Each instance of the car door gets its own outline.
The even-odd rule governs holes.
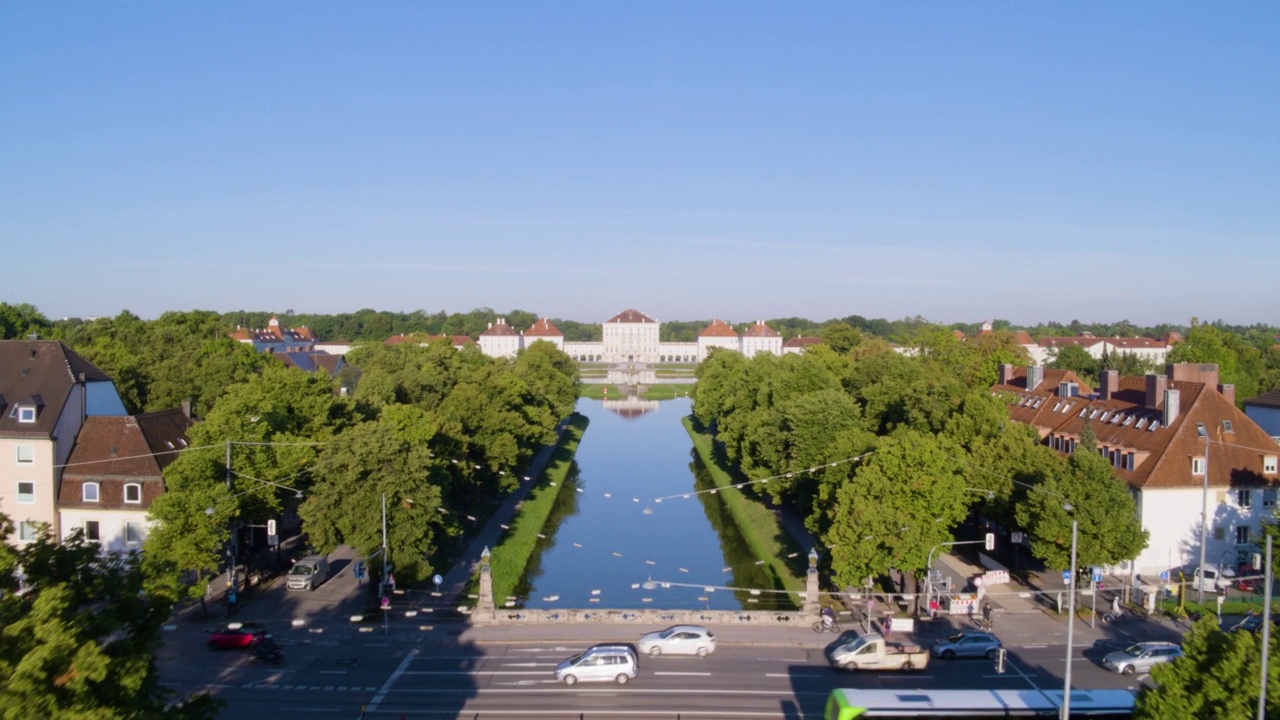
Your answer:
[[[882,663],[878,651],[878,642],[871,642],[859,649],[854,655],[854,661],[859,669],[872,669],[879,668]]]
[[[985,638],[978,636],[967,636],[958,644],[957,655],[965,657],[979,657],[985,654],[987,642]]]

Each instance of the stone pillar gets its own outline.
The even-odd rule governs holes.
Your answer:
[[[800,611],[805,614],[817,614],[821,608],[819,590],[819,578],[817,566],[817,555],[816,550],[811,550],[809,557],[809,566],[806,578],[805,600]]]
[[[485,547],[481,555],[481,562],[479,582],[479,595],[475,612],[480,613],[493,614],[496,610],[493,594],[491,570],[489,562],[490,554],[489,549]]]

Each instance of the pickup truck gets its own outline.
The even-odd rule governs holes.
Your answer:
[[[830,663],[837,668],[851,671],[862,670],[887,670],[909,672],[926,668],[929,660],[929,652],[917,646],[888,642],[880,633],[866,633],[833,649],[829,656]]]

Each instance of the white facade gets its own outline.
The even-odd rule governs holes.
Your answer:
[[[570,341],[563,344],[563,351],[576,361],[581,362],[603,362],[604,352],[604,346],[602,342],[576,342]]]
[[[499,318],[496,324],[490,324],[489,328],[480,334],[478,342],[483,353],[491,357],[497,357],[514,358],[522,347],[522,336],[512,328],[505,323],[505,318]]]
[[[675,363],[694,363],[700,361],[700,351],[699,344],[695,342],[685,342],[681,343],[660,343],[660,352],[664,362]]]
[[[1078,343],[1064,343],[1060,345],[1034,343],[1025,343],[1021,346],[1027,350],[1032,365],[1043,365],[1052,362],[1057,351],[1067,345],[1078,345],[1096,360],[1100,360],[1105,352],[1108,356],[1125,355],[1132,355],[1148,363],[1158,366],[1164,365],[1172,346],[1159,341],[1136,338],[1095,338],[1090,344]],[[1049,338],[1040,342],[1049,343]]]
[[[659,340],[659,324],[653,321],[641,322],[620,322],[610,321],[603,324],[604,361],[612,363],[624,362],[657,363],[660,355]]]
[[[770,354],[777,356],[782,355],[782,339],[779,333],[766,325],[761,320],[741,335],[741,351],[743,355],[749,358],[761,353]]]
[[[697,357],[698,363],[706,360],[709,356],[713,348],[729,349],[737,352],[741,352],[741,340],[736,336],[732,337],[724,336],[699,336],[697,344]]]
[[[103,552],[119,552],[140,551],[143,543],[152,525],[146,510],[127,511],[121,510],[97,510],[76,508],[61,510],[61,537],[65,540],[77,529],[86,529],[86,537],[91,540],[95,531]]]
[[[1134,560],[1134,571],[1145,579],[1156,580],[1162,571],[1170,571],[1170,579],[1176,581],[1178,569],[1194,567],[1199,564],[1201,524],[1200,516],[1204,495],[1203,488],[1178,488],[1174,489],[1148,489],[1135,495],[1143,528],[1149,531],[1148,547]],[[1261,519],[1273,517],[1277,493],[1272,488],[1242,488],[1228,489],[1210,487],[1208,493],[1208,511],[1211,521],[1205,546],[1205,562],[1234,566],[1259,551],[1256,542],[1261,535]]]

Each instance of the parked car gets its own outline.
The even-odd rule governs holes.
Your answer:
[[[641,637],[638,643],[639,653],[654,656],[664,654],[679,654],[705,656],[713,652],[717,646],[714,634],[705,627],[694,625],[676,625],[663,630],[649,633]]]
[[[995,658],[1002,645],[1001,641],[992,633],[977,631],[967,631],[951,636],[945,641],[935,645],[932,649],[932,655],[948,660],[960,657],[982,657]]]
[[[1123,650],[1110,653],[1103,658],[1103,666],[1110,670],[1125,675],[1131,675],[1137,672],[1149,672],[1152,667],[1158,664],[1175,660],[1182,655],[1181,646],[1167,642],[1139,642]]]
[[[1247,631],[1255,634],[1261,631],[1263,624],[1263,614],[1251,613],[1227,629],[1230,632]],[[1272,633],[1280,632],[1280,615],[1272,614]]]
[[[328,579],[329,571],[329,564],[326,556],[316,555],[310,555],[296,562],[288,573],[286,585],[288,590],[313,590],[321,585]]]
[[[597,645],[586,649],[581,653],[559,663],[553,671],[555,680],[568,685],[573,685],[580,681],[615,682],[622,686],[636,677],[638,670],[638,660],[634,651],[628,645]]]
[[[1225,567],[1220,568],[1217,564],[1206,563],[1203,568],[1198,567],[1193,570],[1191,588],[1200,590],[1204,592],[1213,592],[1221,594],[1227,593],[1235,582],[1236,573],[1233,569]]]
[[[258,623],[248,622],[242,623],[236,622],[229,624],[226,628],[213,631],[207,641],[207,646],[211,649],[241,649],[250,647],[257,640],[269,639],[270,635],[264,626]]]
[[[866,633],[851,641],[840,644],[831,650],[828,657],[830,663],[839,669],[855,671],[860,670],[891,670],[910,672],[927,668],[930,654],[916,646],[888,642],[880,633]]]

